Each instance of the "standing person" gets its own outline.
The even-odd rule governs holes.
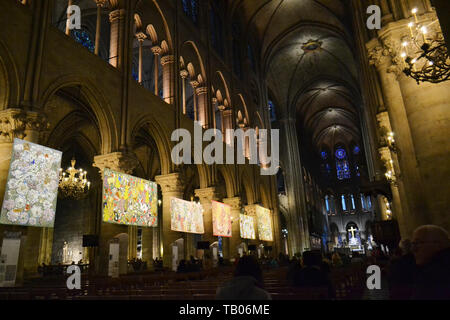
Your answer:
[[[388,278],[390,290],[390,299],[400,300],[409,299],[412,294],[414,279],[417,270],[414,256],[411,250],[412,246],[411,240],[407,239],[402,239],[399,244],[399,252],[400,256],[394,257],[391,261]]]
[[[240,258],[235,270],[233,279],[225,283],[220,287],[218,289],[216,295],[216,300],[271,300],[270,294],[262,288],[263,286],[263,280],[262,271],[259,264],[254,256],[245,256]]]
[[[414,231],[412,244],[413,251],[418,269],[414,291],[412,299],[423,300],[450,300],[450,241],[448,232],[439,226],[431,225],[425,225],[418,228]]]

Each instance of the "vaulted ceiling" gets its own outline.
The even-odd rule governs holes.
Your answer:
[[[296,118],[299,131],[319,150],[324,147],[332,148],[338,143],[350,144],[355,143],[360,144],[359,104],[358,73],[352,47],[351,23],[344,0],[236,0],[232,2],[234,11],[247,28],[247,33],[255,36],[260,46],[260,60],[270,93],[280,114],[285,117]]]

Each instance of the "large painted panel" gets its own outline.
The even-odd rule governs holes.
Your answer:
[[[53,227],[55,215],[59,180],[59,171],[61,163],[62,152],[46,147],[26,141],[18,139],[14,139],[11,161],[0,219],[1,224],[41,227]]]
[[[253,217],[248,215],[240,214],[240,234],[241,238],[248,239],[255,239],[256,237],[255,226]]]
[[[232,235],[231,210],[231,206],[216,201],[212,201],[212,209],[213,231],[213,236],[231,237]]]
[[[256,206],[256,212],[258,224],[258,229],[259,239],[265,241],[273,241],[273,234],[271,216],[270,210],[260,206]]]
[[[103,221],[109,223],[150,227],[157,227],[157,184],[153,182],[104,168],[102,204],[103,210]]]
[[[183,200],[176,198],[171,198],[171,230],[176,231],[189,233],[202,234],[204,233],[203,214],[203,208],[201,204],[196,202]]]

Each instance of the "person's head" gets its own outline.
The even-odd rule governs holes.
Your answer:
[[[256,258],[253,256],[245,256],[241,258],[240,258],[235,270],[234,275],[235,277],[246,276],[251,276],[255,278],[258,282],[262,283],[263,279],[262,275],[262,271],[258,263]]]
[[[403,255],[405,255],[411,253],[412,249],[412,243],[410,239],[402,239],[399,243],[399,248],[400,248]]]
[[[450,246],[449,234],[446,230],[438,226],[432,225],[425,225],[419,227],[414,231],[413,236],[412,247],[416,262],[418,265],[422,265],[428,263],[433,257],[437,253],[444,249],[449,248]]]
[[[319,266],[321,262],[321,252],[319,251],[305,251],[303,254],[303,264],[306,266]]]

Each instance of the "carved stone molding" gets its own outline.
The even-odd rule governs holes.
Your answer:
[[[230,198],[224,198],[223,201],[226,204],[231,206],[231,210],[240,210],[241,206],[241,198],[239,197],[234,197]]]
[[[163,194],[168,193],[181,193],[183,190],[183,185],[179,173],[172,173],[170,174],[164,175],[160,175],[155,177],[156,182],[160,185],[162,190]]]
[[[28,130],[35,131],[41,133],[49,129],[50,125],[46,118],[44,114],[36,112],[26,111],[19,109],[7,109],[0,111],[0,142],[13,142],[14,138],[18,138],[22,139],[26,137]]]
[[[146,38],[147,38],[146,34],[142,32],[138,32],[137,34],[136,32],[136,36],[135,34],[137,40],[142,43],[143,43]]]
[[[162,52],[162,48],[158,46],[153,46],[151,49],[151,50],[155,56],[160,55]]]
[[[138,161],[133,154],[125,154],[121,152],[115,152],[109,154],[103,155],[99,155],[94,157],[94,162],[93,166],[99,168],[100,174],[103,174],[103,169],[108,168],[120,172],[126,173],[127,174],[131,174],[133,170],[137,167]]]
[[[256,216],[256,206],[258,205],[252,204],[250,205],[248,205],[244,207],[244,209],[247,214],[247,215],[252,216]]]
[[[173,55],[166,55],[162,57],[161,58],[161,65],[163,66],[167,64],[171,64],[175,62],[175,59]]]
[[[120,20],[124,19],[125,14],[125,10],[123,9],[116,9],[118,10],[114,10],[109,13],[109,19],[111,23],[116,21],[120,19]]]
[[[201,203],[209,202],[212,200],[217,200],[217,196],[216,192],[215,187],[207,187],[209,188],[197,189],[195,191],[195,195],[199,197]]]

